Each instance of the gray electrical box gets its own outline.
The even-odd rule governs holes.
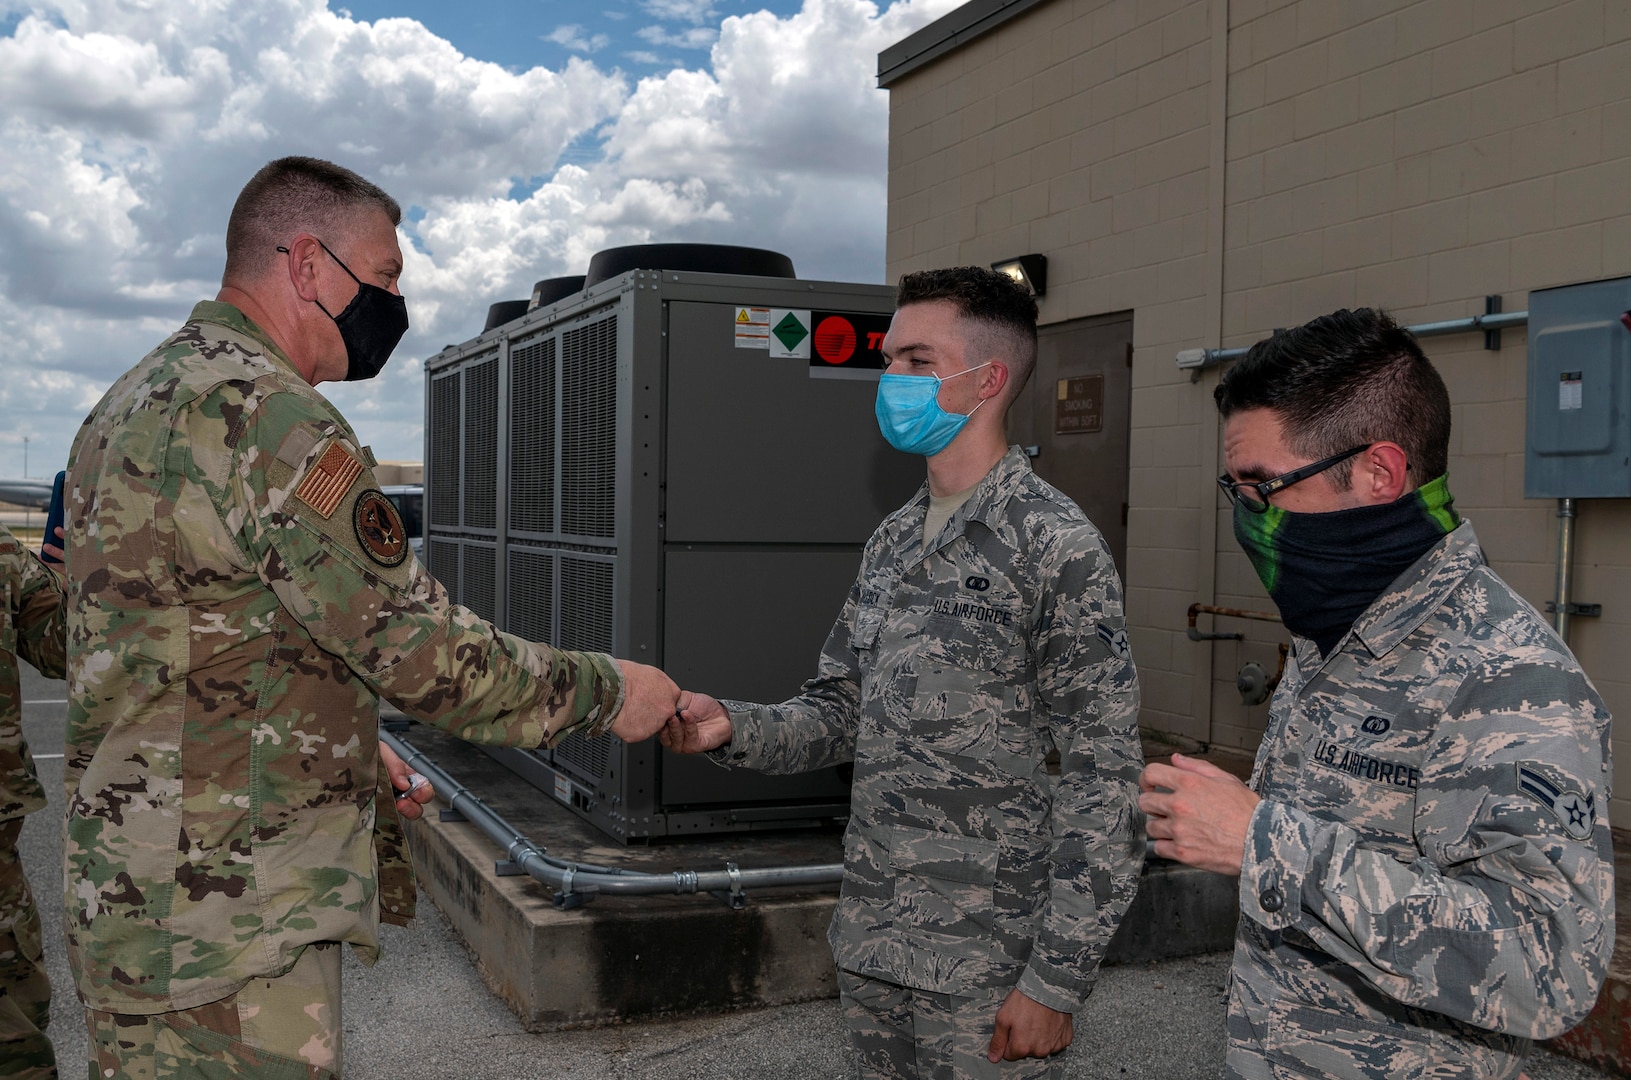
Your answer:
[[[883,517],[907,500],[924,480],[922,459],[891,450],[877,431],[873,405],[894,294],[889,287],[727,274],[632,269],[532,312],[426,360],[427,565],[456,599],[518,636],[563,647],[601,651],[661,666],[683,687],[721,696],[773,702],[791,696],[816,670],[819,652],[854,580],[862,546]],[[492,752],[534,784],[625,844],[674,835],[807,825],[848,814],[848,780],[838,769],[773,777],[670,754],[654,740],[631,747],[611,736],[566,739],[553,750]]]
[[[1525,496],[1531,498],[1586,498],[1631,497],[1631,332],[1620,318],[1631,306],[1631,277],[1532,291],[1528,308],[1528,394]]]

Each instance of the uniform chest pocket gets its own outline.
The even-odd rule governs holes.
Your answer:
[[[886,606],[874,604],[857,606],[851,621],[849,647],[859,653],[873,650],[878,642],[887,612]]]
[[[941,753],[985,758],[995,749],[1004,709],[1016,700],[1007,658],[1011,643],[999,638],[962,637],[935,641],[925,646],[916,659],[917,677],[912,709],[910,738]]]
[[[994,919],[994,889],[998,866],[998,845],[978,838],[895,825],[890,831],[890,869],[894,880],[892,909],[898,928],[909,942],[941,955],[986,959],[992,951],[991,936]]]
[[[1414,834],[1415,804],[1425,749],[1425,734],[1409,713],[1396,717],[1376,715],[1352,716],[1337,714],[1318,726],[1309,743],[1300,781],[1303,806],[1317,816],[1340,821],[1358,831],[1363,843],[1384,848],[1397,857],[1412,858],[1417,850]]]

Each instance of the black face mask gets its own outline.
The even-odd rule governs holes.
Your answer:
[[[409,327],[404,298],[376,285],[363,282],[319,239],[319,244],[358,285],[358,292],[337,317],[318,301],[314,302],[335,322],[347,351],[348,367],[345,381],[367,380],[377,376]],[[288,253],[288,249],[280,246],[277,251]]]
[[[1234,512],[1235,535],[1279,609],[1284,624],[1292,632],[1312,639],[1326,657],[1361,615],[1404,572],[1460,522],[1443,475],[1389,504],[1322,513],[1296,513],[1270,505],[1264,514],[1253,513],[1237,502]]]

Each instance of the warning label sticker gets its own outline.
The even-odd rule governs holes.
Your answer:
[[[1583,409],[1583,371],[1566,371],[1561,374],[1559,390],[1559,409],[1565,411]]]
[[[734,337],[735,347],[764,350],[769,349],[769,308],[740,306],[732,309],[734,314]]]
[[[768,347],[771,358],[795,358],[808,360],[811,355],[811,319],[809,310],[783,309],[771,308],[769,312],[770,342]]]

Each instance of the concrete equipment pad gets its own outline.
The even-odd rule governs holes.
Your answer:
[[[748,907],[736,911],[711,895],[632,897],[601,896],[580,909],[558,911],[549,888],[525,875],[505,876],[494,867],[505,855],[470,823],[441,821],[434,811],[408,831],[422,888],[467,942],[488,985],[513,1009],[528,1030],[553,1030],[656,1017],[798,1002],[837,996],[826,932],[836,900],[836,887],[826,890],[767,889],[750,893]],[[478,749],[417,724],[402,736],[470,789],[521,833],[556,857],[651,872],[721,869],[728,861],[747,868],[842,862],[840,822],[821,829],[729,834],[624,848]],[[1235,886],[1230,880],[1160,860],[1150,860],[1140,892],[1107,956],[1108,965],[1183,956],[1229,948],[1237,915]]]

